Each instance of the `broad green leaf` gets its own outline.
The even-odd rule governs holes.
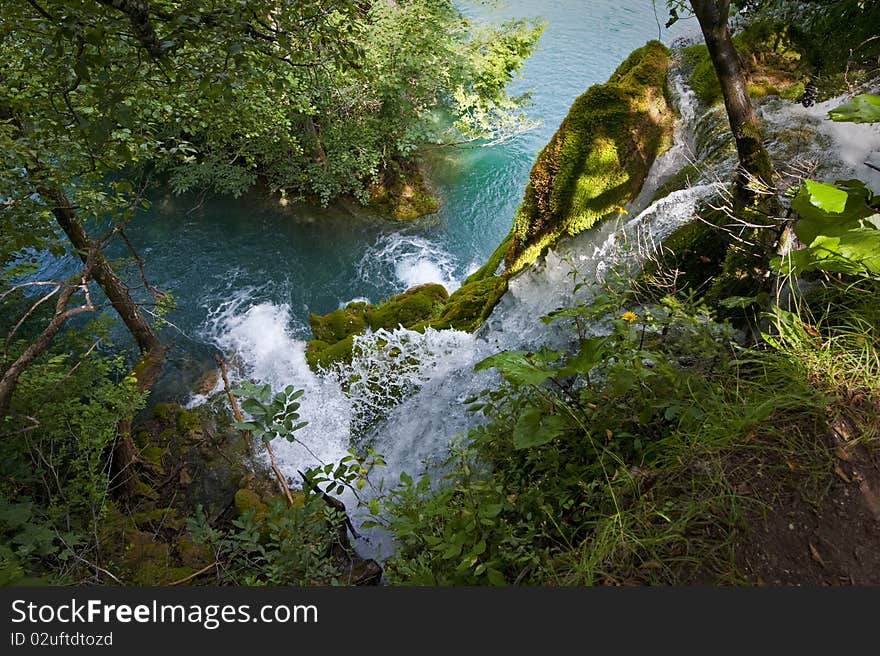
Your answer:
[[[853,98],[852,100],[830,111],[828,116],[834,121],[840,122],[871,123],[880,122],[880,96],[869,94],[863,94]]]
[[[254,416],[263,416],[267,414],[266,408],[258,401],[252,398],[247,398],[241,404],[242,410]]]
[[[819,235],[838,235],[852,228],[859,227],[861,220],[875,213],[869,204],[873,199],[872,193],[862,182],[856,180],[840,181],[835,186],[847,196],[843,210],[839,212],[827,212],[813,202],[811,193],[806,185],[802,186],[792,203],[792,208],[800,217],[794,227],[794,232],[803,243],[810,244]],[[829,205],[837,210],[840,206],[832,201]]]
[[[234,425],[235,429],[244,430],[254,431],[259,430],[259,424],[252,422],[235,422]]]
[[[563,376],[578,374],[586,374],[602,361],[606,342],[605,338],[595,337],[580,340],[580,349],[578,353],[567,360],[564,366],[559,370],[558,375]]]
[[[817,270],[863,276],[880,276],[880,230],[872,228],[855,228],[834,236],[820,235],[805,249],[792,252],[784,258],[775,258],[771,263],[774,269],[787,274]]]
[[[814,181],[809,179],[804,182],[806,190],[809,195],[809,200],[812,205],[830,213],[840,214],[844,211],[848,198],[848,194],[843,190],[833,185],[827,183]]]
[[[522,412],[514,428],[513,436],[514,448],[519,449],[532,448],[546,444],[558,437],[567,429],[567,423],[563,417],[546,413],[540,408],[532,406]]]
[[[486,573],[489,581],[492,585],[497,586],[502,586],[507,585],[507,581],[501,572],[493,568],[489,568]]]

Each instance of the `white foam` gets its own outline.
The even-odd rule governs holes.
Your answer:
[[[307,365],[304,354],[305,342],[297,337],[289,306],[267,302],[254,303],[250,300],[253,290],[246,289],[211,311],[205,336],[225,353],[230,362],[230,377],[235,381],[248,379],[270,384],[275,391],[291,385],[305,390],[300,414],[310,424],[296,434],[297,444],[277,441],[273,443],[280,464],[288,477],[296,479],[297,471],[323,463],[337,461],[346,454],[349,444],[351,404],[336,380],[315,375]]]
[[[461,281],[456,274],[456,262],[452,255],[441,246],[421,236],[398,233],[392,233],[380,237],[376,244],[365,253],[358,268],[361,279],[380,286],[388,286],[401,291],[419,285],[430,283],[440,283],[451,293],[460,286]],[[393,272],[394,278],[389,277],[389,272]]]

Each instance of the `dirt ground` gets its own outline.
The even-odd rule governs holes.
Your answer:
[[[838,438],[834,447],[835,454],[834,473],[816,499],[809,501],[798,486],[777,487],[772,493],[773,499],[764,510],[746,513],[746,527],[735,544],[735,550],[738,569],[747,581],[760,585],[880,585],[880,448],[868,449],[859,445],[847,446]],[[761,481],[755,484],[755,491],[760,493]]]

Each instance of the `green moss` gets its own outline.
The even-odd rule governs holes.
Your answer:
[[[698,100],[705,105],[710,106],[721,100],[722,93],[719,82],[709,55],[708,49],[705,44],[699,44],[682,49],[681,53],[685,62],[692,68],[687,82]]]
[[[672,293],[683,292],[692,293],[699,297],[706,294],[716,277],[721,273],[731,239],[730,234],[721,228],[727,221],[724,212],[707,209],[700,212],[701,220],[695,220],[677,229],[663,243],[659,252],[645,263],[640,280],[641,286],[659,297]]]
[[[807,61],[802,43],[795,36],[787,24],[764,21],[752,24],[742,32],[733,37],[734,44],[740,55],[749,93],[753,97],[776,95],[789,100],[795,100],[801,97],[804,91],[804,79],[810,75],[812,68]],[[689,85],[702,104],[709,106],[722,101],[722,91],[706,46],[702,44],[682,49],[681,53],[685,62],[690,68]]]
[[[181,434],[186,434],[201,429],[201,421],[199,415],[195,412],[188,411],[180,407],[180,411],[177,417],[176,425]]]
[[[364,317],[364,312],[367,307],[366,303],[351,303],[343,309],[339,309],[324,315],[310,314],[309,320],[311,329],[316,339],[332,344],[344,339],[350,335],[362,332],[366,326],[366,321]]]
[[[765,282],[763,260],[743,244],[737,242],[731,244],[728,248],[720,271],[714,279],[705,297],[706,303],[715,308],[719,319],[727,320],[737,325],[747,323],[750,319],[746,309],[734,307],[724,307],[721,302],[732,297],[751,297],[761,293]],[[755,229],[743,237],[755,244],[761,237]]]
[[[503,262],[505,254],[508,249],[513,238],[513,234],[511,230],[505,237],[500,244],[490,256],[484,265],[472,274],[464,281],[463,285],[467,285],[472,282],[494,276],[496,272]]]
[[[653,41],[632,53],[605,84],[593,86],[575,101],[559,129],[539,155],[531,171],[523,201],[515,215],[511,241],[505,256],[508,271],[515,272],[533,260],[564,234],[574,235],[622,212],[622,206],[637,195],[657,154],[668,145],[673,123],[673,113],[666,100],[667,72],[670,63],[669,52],[660,42]]]
[[[354,335],[350,336],[338,342],[331,344],[318,340],[313,340],[308,342],[306,348],[305,355],[307,363],[313,371],[317,371],[330,368],[334,363],[341,362],[346,363],[351,361]]]
[[[484,321],[501,298],[507,289],[507,278],[498,276],[493,276],[488,278],[468,281],[452,295],[442,309],[437,317],[429,323],[433,328],[452,328],[458,330],[473,331]]]
[[[253,511],[257,517],[263,515],[267,512],[268,508],[267,504],[263,502],[259,495],[250,489],[242,488],[235,493],[234,502],[236,512],[239,517],[249,511]]]
[[[154,530],[159,527],[167,528],[175,530],[181,529],[186,521],[180,515],[178,509],[170,507],[163,507],[161,508],[154,508],[134,513],[131,518],[135,525],[146,530]]]
[[[153,417],[160,420],[169,420],[175,418],[181,408],[178,404],[172,403],[157,403],[153,410]]]
[[[383,329],[392,330],[400,326],[410,327],[431,318],[435,313],[448,299],[448,293],[442,285],[436,284],[427,284],[412,288],[403,293],[391,297],[388,301],[365,313],[366,321],[373,330]]]
[[[368,189],[370,200],[369,205],[394,220],[407,221],[438,212],[440,206],[439,201],[429,188],[423,170],[417,162],[408,161],[392,161],[384,171],[380,173],[376,180]]]
[[[162,468],[162,457],[168,452],[167,449],[153,444],[148,444],[140,448],[140,456],[141,460],[155,471],[160,471]]]
[[[489,314],[507,289],[507,277],[501,276],[480,277],[487,271],[495,271],[500,264],[503,247],[499,248],[483,269],[469,277],[453,295],[449,296],[444,287],[438,284],[421,285],[394,296],[378,306],[366,306],[364,315],[367,325],[373,330],[385,329],[392,330],[402,326],[408,329],[422,331],[429,327],[437,329],[451,328],[470,331],[475,330]],[[328,368],[337,363],[351,362],[354,337],[364,329],[333,343],[318,338],[307,343],[305,355],[309,367],[315,371]],[[326,326],[326,323],[313,321],[313,325]]]

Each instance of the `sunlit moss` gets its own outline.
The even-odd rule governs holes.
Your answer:
[[[559,129],[539,155],[531,171],[523,201],[515,215],[511,242],[506,254],[507,271],[515,272],[536,258],[563,234],[576,234],[610,217],[619,215],[621,207],[637,194],[657,154],[669,144],[674,115],[666,100],[667,72],[670,63],[669,52],[660,42],[653,41],[632,53],[605,84],[595,85],[575,101]]]

